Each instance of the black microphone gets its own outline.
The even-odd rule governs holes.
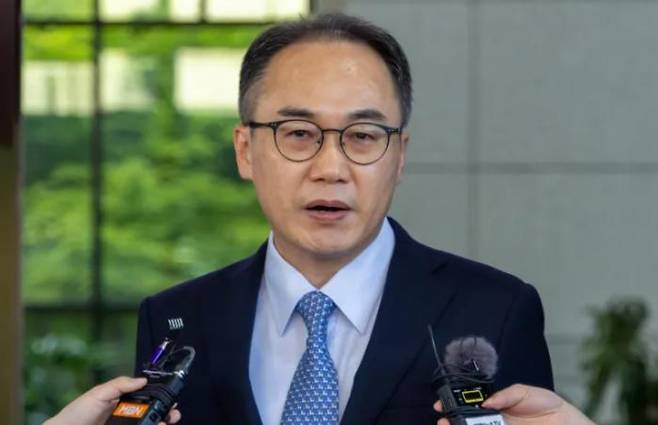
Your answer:
[[[441,416],[447,418],[452,425],[505,425],[504,420],[498,411],[491,409],[484,408],[480,405],[488,398],[492,391],[491,386],[497,370],[498,356],[493,346],[484,337],[472,336],[457,339],[447,344],[443,362],[439,355],[431,326],[428,327],[437,365],[433,378],[433,389],[444,407]]]
[[[183,326],[183,322],[181,318],[168,319],[169,327],[169,333],[163,341],[155,350],[150,359],[144,366],[142,373],[147,379],[147,385],[139,390],[122,396],[105,425],[156,425],[161,421],[165,419],[167,414],[176,402],[177,398],[185,383],[196,354],[195,349],[190,346],[176,347],[176,340]]]

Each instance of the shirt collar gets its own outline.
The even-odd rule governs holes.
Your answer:
[[[388,219],[384,220],[377,237],[357,257],[338,271],[320,290],[334,301],[338,309],[360,333],[364,333],[377,308],[382,295],[387,273],[395,242],[395,236]],[[296,306],[303,295],[316,289],[305,277],[279,254],[274,244],[272,233],[269,234],[264,273],[265,297],[270,306],[279,334],[283,335]]]

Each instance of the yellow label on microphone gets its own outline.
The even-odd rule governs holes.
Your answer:
[[[474,389],[476,390],[468,390],[462,391],[462,395],[463,399],[465,402],[470,404],[477,403],[484,401],[484,397],[482,393],[483,392],[478,389]]]
[[[148,410],[149,405],[147,404],[124,402],[120,402],[115,409],[112,414],[114,416],[132,418],[142,418]]]

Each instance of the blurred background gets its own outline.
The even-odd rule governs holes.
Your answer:
[[[240,62],[248,45],[268,24],[310,14],[309,0],[253,0],[241,2],[212,0],[24,0],[23,7],[22,117],[24,150],[22,261],[22,297],[25,307],[25,422],[38,423],[93,382],[128,373],[133,369],[137,306],[141,299],[168,286],[221,267],[251,254],[267,235],[268,229],[249,184],[240,181],[233,160],[232,130],[238,118],[236,108]]]
[[[558,392],[587,411],[600,423],[646,425],[658,422],[658,108],[658,1],[636,0],[23,0],[15,29],[21,28],[20,99],[21,134],[0,133],[10,142],[0,149],[3,202],[0,226],[8,240],[0,248],[9,273],[3,302],[17,298],[17,272],[20,268],[20,310],[6,308],[8,332],[23,329],[14,361],[22,362],[19,386],[24,385],[20,423],[37,424],[96,381],[132,372],[137,304],[145,296],[248,255],[265,239],[268,229],[250,186],[239,179],[234,164],[230,133],[237,119],[236,105],[239,65],[246,47],[261,30],[279,21],[336,9],[370,19],[394,33],[409,55],[416,91],[408,166],[391,213],[422,242],[503,268],[536,286],[542,297]],[[13,254],[20,228],[20,257]]]

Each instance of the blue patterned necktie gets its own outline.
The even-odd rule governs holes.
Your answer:
[[[296,306],[296,310],[302,317],[308,330],[306,349],[298,365],[290,385],[281,420],[281,425],[338,425],[338,381],[336,369],[328,351],[327,340],[327,324],[330,316],[335,308],[334,302],[326,295],[317,291],[304,295]]]

